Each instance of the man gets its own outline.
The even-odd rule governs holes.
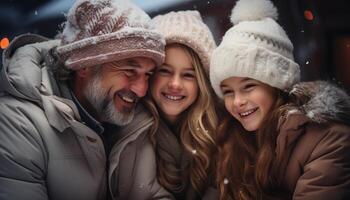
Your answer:
[[[25,35],[17,38],[3,54],[3,63],[0,79],[0,156],[0,199],[36,199],[80,200],[107,199],[107,189],[108,153],[112,145],[109,136],[117,131],[117,126],[123,126],[132,121],[138,100],[145,95],[148,87],[148,79],[155,67],[164,61],[164,39],[148,25],[150,18],[141,10],[125,0],[79,0],[70,9],[60,40],[47,41],[42,37],[34,35]]]

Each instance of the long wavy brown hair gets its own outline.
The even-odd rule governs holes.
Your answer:
[[[237,120],[227,113],[225,118],[218,128],[218,161],[216,174],[218,187],[220,194],[220,200],[235,199],[248,199],[252,200],[265,199],[286,199],[290,198],[289,194],[284,192],[282,185],[282,177],[280,176],[281,170],[280,165],[282,161],[277,158],[275,154],[278,122],[281,116],[284,116],[290,104],[286,104],[289,99],[288,95],[280,90],[276,89],[275,102],[270,115],[266,116],[260,129],[255,133],[247,132]]]
[[[184,153],[191,155],[189,169],[188,168],[189,179],[192,186],[198,193],[201,193],[208,183],[208,174],[213,171],[212,155],[216,152],[215,133],[215,129],[218,123],[217,117],[215,109],[214,93],[210,85],[208,77],[205,72],[198,56],[192,49],[184,45],[178,44],[170,44],[165,47],[175,46],[179,47],[187,53],[191,59],[194,68],[199,89],[198,96],[194,103],[185,111],[182,113],[180,118],[177,123],[179,126],[176,134],[178,134],[181,145],[184,149]],[[183,180],[183,178],[179,172],[180,169],[173,171],[167,162],[157,151],[157,142],[153,133],[151,135],[151,140],[156,149],[157,169],[157,179],[165,188],[173,192],[180,192],[183,185],[188,180]],[[148,108],[151,108],[153,115],[157,118],[156,123],[159,124],[159,115],[154,105],[148,101]],[[195,150],[196,154],[192,154],[193,150]]]

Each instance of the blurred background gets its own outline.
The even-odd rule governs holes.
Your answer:
[[[332,80],[350,92],[350,0],[272,0],[279,11],[279,22],[284,28],[294,44],[295,49],[294,53],[296,62],[300,64],[302,72],[302,80],[305,81],[322,79],[325,80]],[[1,53],[16,36],[25,33],[36,33],[47,37],[52,38],[62,29],[62,24],[65,20],[65,15],[75,0],[1,0],[0,7],[0,27]],[[151,17],[155,15],[178,10],[198,10],[202,15],[204,21],[212,31],[218,45],[224,33],[232,26],[229,20],[229,17],[236,0],[131,0],[147,12]]]

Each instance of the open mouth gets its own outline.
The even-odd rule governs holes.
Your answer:
[[[179,95],[171,95],[164,93],[162,93],[163,96],[168,99],[172,101],[179,101],[185,98],[185,96]]]
[[[125,103],[132,104],[136,103],[137,99],[135,95],[130,95],[132,94],[128,95],[127,93],[119,93],[117,94],[119,98],[125,102]]]
[[[247,111],[240,113],[239,112],[240,117],[244,118],[249,116],[258,110],[258,108],[253,108],[255,109],[251,109]]]

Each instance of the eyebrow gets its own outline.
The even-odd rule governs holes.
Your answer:
[[[129,66],[134,66],[132,67],[140,68],[141,67],[139,63],[137,61],[130,59],[126,60],[126,63],[125,64]]]
[[[239,82],[245,82],[248,81],[253,79],[251,78],[249,78],[247,77],[243,79]],[[230,87],[226,85],[222,83],[221,82],[220,87]]]
[[[184,68],[185,71],[194,71],[195,73],[195,71],[194,67],[190,66],[192,67]],[[164,62],[161,66],[168,67],[170,67],[175,68],[175,67],[171,65]]]

